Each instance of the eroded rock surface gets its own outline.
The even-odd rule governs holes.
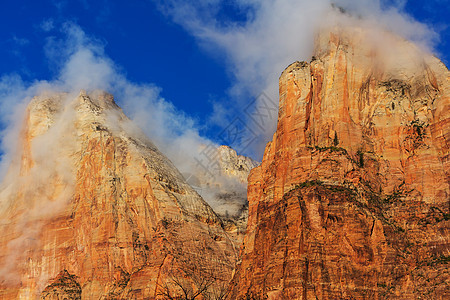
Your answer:
[[[44,289],[41,294],[41,299],[44,300],[53,300],[51,299],[57,300],[70,299],[81,300],[81,287],[76,280],[75,276],[71,275],[64,269],[53,281],[53,282]]]
[[[272,141],[268,143],[261,166],[250,171],[248,190],[249,218],[242,256],[232,283],[229,299],[446,299],[450,297],[449,253],[450,141],[450,74],[446,66],[435,57],[425,54],[412,44],[386,32],[383,45],[364,30],[356,28],[334,28],[320,34],[317,39],[315,53],[311,62],[297,62],[289,66],[280,76],[280,104],[277,130]]]
[[[223,224],[207,203],[191,188],[173,165],[126,117],[110,95],[100,92],[89,94],[83,92],[79,95],[51,94],[35,97],[28,107],[25,126],[22,136],[22,148],[3,184],[0,196],[0,228],[3,233],[0,238],[0,299],[28,299],[33,298],[58,299],[69,293],[85,299],[146,299],[163,298],[167,290],[174,296],[182,290],[173,283],[179,278],[184,278],[186,287],[196,289],[194,281],[205,274],[216,280],[207,289],[211,291],[230,279],[236,258],[235,247],[223,229]],[[185,270],[192,270],[188,275]]]

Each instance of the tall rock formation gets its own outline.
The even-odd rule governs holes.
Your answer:
[[[423,54],[416,46],[389,33],[373,34],[366,29],[340,27],[321,32],[316,39],[315,53],[311,62],[295,62],[282,73],[279,83],[280,97],[277,131],[266,148],[261,166],[251,170],[248,187],[249,219],[240,262],[232,283],[229,299],[448,299],[450,295],[449,241],[450,155],[450,71],[434,56]]]
[[[77,96],[66,94],[51,94],[35,97],[28,106],[25,125],[21,139],[22,150],[3,183],[0,196],[0,230],[4,233],[0,237],[0,298],[5,299],[153,299],[182,294],[182,288],[193,294],[202,289],[204,295],[222,293],[234,267],[236,258],[235,247],[223,229],[223,224],[210,207],[186,182],[174,166],[127,118],[108,93],[96,92],[88,95],[83,92]]]

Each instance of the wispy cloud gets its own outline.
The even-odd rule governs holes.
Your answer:
[[[434,30],[426,25],[418,22],[404,12],[405,1],[354,0],[318,0],[314,1],[300,0],[236,0],[232,1],[216,0],[203,0],[197,1],[175,0],[159,1],[155,0],[162,12],[196,38],[199,44],[211,54],[225,58],[226,66],[234,78],[229,94],[241,111],[249,101],[263,92],[276,101],[278,97],[278,76],[285,67],[296,60],[310,61],[313,49],[315,33],[324,26],[330,26],[339,21],[352,22],[354,26],[363,26],[391,31],[417,43],[425,49],[433,49],[438,37]],[[250,152],[260,157],[266,142],[271,138],[276,126],[276,118],[264,128],[264,132],[254,144]],[[236,22],[222,19],[221,12],[227,7],[231,6],[237,14],[245,17]],[[340,6],[348,14],[341,14],[331,7]],[[249,120],[248,126],[256,128]]]
[[[54,29],[54,21],[51,17],[50,19],[46,19],[41,22],[39,26],[39,28],[45,32],[48,32]]]
[[[12,201],[16,201],[14,197],[14,188],[19,187],[23,195],[30,191],[35,196],[41,192],[43,197],[28,197],[32,199],[40,199],[35,203],[27,203],[27,209],[17,227],[21,232],[19,237],[7,246],[12,249],[11,264],[0,266],[0,277],[12,278],[12,271],[15,265],[15,253],[23,253],[28,244],[38,233],[42,219],[50,218],[63,209],[70,199],[73,185],[73,171],[70,163],[64,163],[64,157],[58,149],[62,149],[71,143],[66,137],[72,132],[73,121],[69,108],[66,115],[62,115],[55,126],[32,144],[31,149],[35,163],[28,176],[24,177],[19,172],[21,164],[22,145],[21,133],[24,129],[25,110],[32,97],[45,93],[66,92],[70,95],[76,95],[82,90],[92,91],[102,89],[113,94],[116,100],[130,118],[144,131],[163,153],[171,159],[181,172],[192,174],[197,173],[195,157],[199,155],[205,144],[216,146],[213,142],[200,136],[197,123],[161,96],[161,89],[152,83],[136,83],[128,80],[122,68],[115,64],[104,52],[104,42],[88,35],[76,23],[66,23],[59,27],[64,37],[60,39],[48,38],[45,48],[47,62],[55,67],[55,77],[48,80],[26,82],[18,74],[4,74],[0,79],[0,125],[3,129],[0,133],[0,148],[3,155],[0,164],[0,195],[0,213]],[[57,187],[46,187],[58,177],[65,190],[57,200],[47,196]],[[29,222],[34,222],[33,230],[27,230],[25,225]]]
[[[12,42],[19,46],[24,46],[29,44],[31,42],[28,39],[24,38],[17,37],[15,34],[12,38]]]
[[[161,96],[161,89],[153,83],[136,83],[127,79],[126,72],[106,55],[104,50],[105,42],[90,36],[83,31],[81,27],[73,23],[66,23],[58,27],[64,37],[58,39],[49,36],[45,47],[46,59],[49,65],[53,65],[55,76],[48,80],[25,82],[19,75],[7,74],[0,78],[0,128],[5,128],[1,133],[0,151],[4,153],[0,165],[0,178],[4,176],[11,167],[11,162],[17,165],[20,160],[21,145],[19,136],[23,126],[25,108],[32,97],[47,91],[77,94],[82,90],[92,91],[100,89],[107,91],[115,96],[116,101],[123,109],[128,117],[138,125],[154,143],[175,165],[183,174],[194,174],[205,171],[199,167],[198,161],[202,159],[202,150],[207,146],[215,148],[217,144],[199,134],[200,125],[193,119],[175,107],[172,103]],[[42,149],[38,149],[41,157],[52,157],[57,156],[51,151],[54,146],[44,147],[46,145],[58,145],[60,135],[56,135],[51,139],[53,142],[44,143]],[[217,174],[215,179],[223,184],[227,182],[228,178],[222,178]],[[211,200],[206,197],[206,201]]]
[[[66,23],[60,28],[64,35],[63,39],[48,38],[45,50],[49,65],[56,66],[56,77],[47,81],[25,82],[17,75],[3,75],[0,87],[0,98],[1,112],[0,117],[7,129],[3,131],[3,136],[10,134],[10,128],[20,126],[22,119],[17,114],[12,114],[13,111],[23,111],[23,106],[17,107],[18,103],[24,103],[39,91],[46,90],[73,92],[81,90],[91,90],[102,89],[114,94],[118,102],[124,109],[128,116],[137,122],[140,127],[176,162],[180,160],[182,166],[186,160],[184,158],[178,159],[177,153],[198,152],[198,149],[180,150],[182,141],[188,140],[195,140],[195,147],[208,141],[200,137],[195,121],[176,108],[171,103],[160,96],[161,89],[150,83],[138,84],[130,81],[125,77],[125,72],[110,59],[104,52],[104,42],[89,36],[77,25],[73,23]],[[2,148],[6,154],[11,152],[9,140],[2,139]],[[177,143],[179,147],[174,147]]]

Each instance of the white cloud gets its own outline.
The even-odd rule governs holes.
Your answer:
[[[0,164],[0,176],[3,178],[7,171],[15,171],[7,176],[12,181],[17,179],[22,146],[20,136],[25,116],[25,108],[32,97],[47,91],[69,93],[70,97],[79,93],[81,89],[91,91],[102,89],[114,95],[116,101],[123,109],[126,115],[137,124],[154,143],[175,165],[183,174],[195,174],[203,171],[195,159],[203,160],[201,152],[207,145],[214,147],[219,146],[199,134],[200,124],[178,109],[170,102],[161,97],[161,89],[150,83],[135,83],[128,80],[123,72],[104,52],[104,42],[88,36],[79,26],[73,23],[66,23],[61,28],[65,38],[59,39],[49,38],[45,47],[48,63],[56,66],[56,77],[48,81],[25,82],[17,75],[4,75],[0,81],[0,128],[5,128],[1,133],[1,151],[5,153]],[[55,130],[50,131],[33,145],[33,157],[41,162],[35,168],[42,173],[39,177],[44,180],[52,176],[55,170],[63,174],[70,174],[70,170],[54,158],[61,157],[54,151],[69,143],[63,135],[71,119],[65,116]],[[223,184],[228,181],[216,174],[218,182]],[[69,187],[70,175],[63,178]],[[63,204],[68,199],[61,199]]]
[[[278,76],[287,65],[296,60],[309,60],[312,52],[314,34],[324,23],[330,25],[330,0],[307,1],[303,0],[236,0],[230,3],[246,18],[236,23],[218,17],[223,0],[203,0],[195,2],[178,0],[169,0],[160,5],[161,9],[197,38],[198,42],[212,53],[225,57],[227,68],[234,78],[234,84],[230,90],[230,97],[236,100],[240,114],[231,114],[239,120],[245,120],[258,139],[250,145],[252,154],[261,155],[265,142],[271,138],[276,126],[276,117],[269,118],[270,123],[262,128],[254,125],[243,112],[250,100],[264,92],[277,103]],[[0,165],[0,176],[4,175],[9,164],[18,154],[18,139],[24,117],[24,109],[31,97],[46,90],[62,91],[78,93],[80,89],[90,90],[103,89],[113,94],[126,113],[174,163],[182,172],[193,173],[194,157],[198,157],[203,146],[212,142],[200,136],[196,122],[161,97],[159,88],[152,84],[137,84],[128,80],[121,69],[104,52],[105,42],[88,36],[77,24],[66,23],[61,29],[65,36],[63,40],[48,39],[45,51],[49,64],[55,66],[56,77],[48,81],[23,82],[19,75],[4,75],[0,79],[0,121],[6,129],[1,132],[1,148],[4,153]],[[354,15],[361,15],[368,25],[388,29],[428,47],[432,47],[437,35],[426,26],[415,21],[401,12],[403,1],[385,8],[377,1],[364,0],[360,1],[341,0],[337,3]],[[233,103],[215,106],[215,114],[211,119],[222,121],[222,116],[230,114],[228,109]],[[37,153],[44,157],[49,156],[43,145]],[[41,26],[44,30],[54,30],[52,22]],[[62,8],[64,2],[55,1]],[[52,168],[58,163],[51,160]],[[52,144],[43,140],[42,145]]]
[[[278,78],[284,68],[294,61],[301,60],[309,61],[312,55],[314,35],[321,27],[331,25],[336,21],[353,22],[353,25],[367,26],[381,30],[390,30],[421,45],[424,49],[432,49],[438,37],[434,31],[425,25],[416,21],[402,11],[406,1],[354,0],[242,0],[227,1],[221,0],[204,0],[195,2],[183,0],[157,1],[158,7],[176,23],[180,24],[185,30],[197,38],[198,43],[213,55],[224,56],[227,68],[234,78],[234,82],[229,92],[230,97],[236,101],[238,111],[242,111],[249,101],[263,92],[276,102],[278,98]],[[264,129],[260,129],[250,121],[246,124],[259,135],[257,141],[251,144],[250,153],[260,158],[266,142],[270,140],[276,127],[276,117]],[[245,20],[236,22],[222,21],[221,10],[225,5],[233,6],[237,13],[246,16]],[[347,11],[351,16],[333,13],[332,2]]]
[[[104,42],[88,36],[77,24],[67,23],[61,29],[65,36],[63,40],[48,39],[45,50],[49,64],[57,66],[57,74],[53,80],[28,83],[24,83],[19,76],[4,76],[0,82],[0,104],[1,108],[0,119],[6,127],[2,134],[2,150],[5,154],[2,164],[1,176],[5,174],[5,165],[11,160],[11,154],[16,152],[17,145],[13,142],[17,137],[23,118],[24,107],[31,97],[44,90],[61,91],[72,93],[77,93],[82,89],[89,91],[100,89],[106,90],[114,95],[116,100],[130,118],[135,121],[138,125],[175,164],[182,172],[192,167],[193,156],[198,155],[201,146],[212,142],[200,136],[196,122],[160,96],[161,89],[152,84],[137,84],[129,81],[121,70],[104,52]]]
[[[54,125],[45,134],[34,139],[31,148],[34,164],[28,176],[19,175],[23,147],[20,136],[23,129],[26,107],[33,96],[49,92],[68,92],[65,102],[69,101],[83,89],[89,92],[100,89],[106,90],[114,95],[117,103],[122,107],[127,115],[144,131],[163,153],[171,159],[182,173],[196,173],[194,157],[199,155],[202,146],[211,142],[199,135],[196,122],[160,96],[161,89],[152,84],[139,84],[129,81],[121,70],[104,52],[104,42],[88,36],[77,24],[67,23],[61,29],[65,37],[60,40],[49,38],[45,50],[48,62],[56,67],[56,76],[52,80],[44,81],[25,82],[17,75],[4,75],[0,79],[0,128],[4,128],[1,132],[1,150],[4,154],[0,163],[0,180],[4,179],[0,187],[0,213],[6,207],[11,199],[8,195],[14,195],[14,190],[19,188],[22,194],[30,193],[37,194],[42,193],[41,197],[29,197],[29,199],[41,199],[35,203],[27,203],[28,210],[24,213],[17,227],[23,233],[8,246],[13,248],[10,261],[15,261],[17,253],[23,253],[25,248],[40,230],[41,219],[52,217],[64,207],[72,195],[74,179],[74,171],[71,164],[64,161],[60,152],[71,145],[70,133],[74,131],[68,127],[74,124],[70,109],[63,112]],[[13,264],[0,267],[0,275],[5,274],[11,279]],[[64,187],[62,191],[54,186],[48,188],[48,182],[54,182],[55,178]],[[26,223],[34,222],[33,230],[26,230]],[[61,193],[55,202],[53,193]]]

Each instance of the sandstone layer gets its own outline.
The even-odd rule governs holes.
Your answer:
[[[0,196],[0,228],[3,233],[0,238],[0,298],[7,299],[152,299],[172,297],[182,293],[182,287],[193,294],[202,289],[203,299],[222,291],[229,280],[236,261],[235,247],[223,228],[223,224],[207,203],[185,181],[183,177],[173,165],[126,117],[110,95],[99,91],[89,95],[83,92],[79,95],[51,94],[35,97],[28,106],[21,142],[22,148],[3,183]]]
[[[446,299],[450,297],[449,245],[450,152],[450,73],[444,64],[435,57],[425,54],[413,44],[388,33],[378,37],[363,29],[340,27],[321,32],[316,41],[314,57],[311,62],[297,62],[289,66],[281,75],[278,125],[272,141],[268,143],[261,166],[251,170],[248,182],[249,220],[241,256],[230,290],[229,299]]]

